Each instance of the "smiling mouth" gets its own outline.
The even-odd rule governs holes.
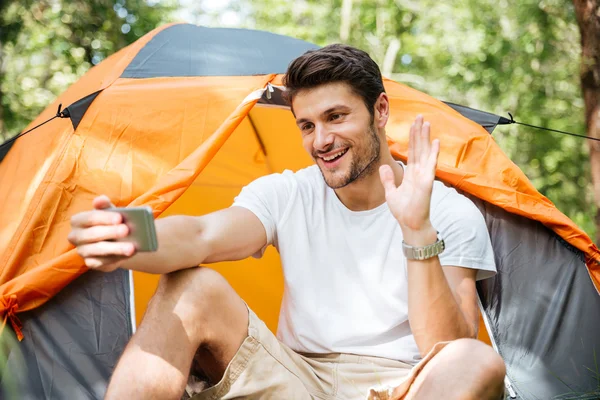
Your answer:
[[[348,149],[344,149],[327,157],[318,157],[320,158],[326,163],[330,163],[334,162],[340,158],[347,153]]]

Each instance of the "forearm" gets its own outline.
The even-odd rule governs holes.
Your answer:
[[[476,336],[475,327],[470,324],[460,308],[442,268],[438,256],[422,261],[408,260],[408,305],[410,326],[421,354],[425,354],[438,342]],[[422,232],[411,232],[404,240],[414,246],[423,246],[436,242],[436,231],[432,228]]]
[[[139,253],[121,263],[122,268],[156,274],[162,274],[167,273],[201,264],[209,255],[208,243],[202,240],[202,226],[199,218],[188,216],[172,216],[156,220],[156,230],[158,242],[158,248],[157,252]]]

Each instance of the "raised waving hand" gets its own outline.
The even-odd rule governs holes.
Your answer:
[[[404,232],[414,232],[432,229],[430,218],[430,208],[431,196],[440,146],[439,140],[430,140],[430,123],[423,121],[423,117],[419,115],[411,126],[410,130],[407,166],[400,186],[396,186],[393,173],[389,166],[385,165],[380,168],[380,178],[385,190],[386,201],[392,213],[399,223]]]

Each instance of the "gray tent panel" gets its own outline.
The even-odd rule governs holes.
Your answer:
[[[600,357],[600,298],[594,287],[584,263],[582,253],[568,245],[551,231],[538,222],[506,212],[500,208],[471,197],[485,217],[494,249],[498,273],[495,277],[479,282],[478,289],[485,317],[489,323],[490,334],[507,366],[507,375],[520,399],[549,399],[600,398],[600,373],[598,369]],[[591,397],[574,397],[590,393],[596,393]]]
[[[462,115],[471,120],[481,125],[491,134],[495,128],[499,124],[509,124],[512,122],[504,117],[496,115],[491,113],[478,110],[468,107],[449,102],[444,103],[449,106]]]
[[[308,50],[318,48],[318,46],[304,41],[262,31],[225,28],[210,28],[187,24],[178,24],[165,29],[157,34],[141,49],[120,77],[127,78],[176,77],[207,76],[238,76],[261,75],[275,73],[285,73],[288,65],[292,60]]]
[[[13,400],[66,399],[102,399],[114,367],[132,333],[129,294],[129,272],[121,270],[110,273],[88,272],[74,281],[46,304],[30,312],[18,314],[23,324],[24,341],[12,343],[1,382],[0,398]],[[12,329],[5,330],[14,336]]]

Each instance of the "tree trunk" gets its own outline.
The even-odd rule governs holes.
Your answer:
[[[353,1],[354,0],[343,0],[342,5],[341,13],[340,34],[340,41],[345,42],[348,40],[350,32]]]
[[[4,61],[2,48],[3,44],[0,39],[0,144],[6,140],[6,135],[4,127],[4,116],[3,95],[1,85],[3,81]]]
[[[582,53],[580,72],[581,83],[585,106],[585,116],[587,132],[589,136],[600,139],[600,13],[598,0],[574,0],[575,11],[580,30]],[[600,244],[600,142],[589,140],[590,160],[595,202],[598,209],[595,216],[596,228],[596,244]]]

